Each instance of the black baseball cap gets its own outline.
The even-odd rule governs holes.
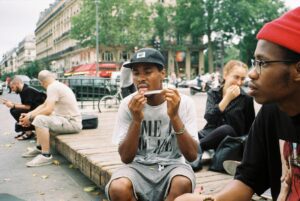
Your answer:
[[[165,59],[163,55],[157,50],[152,48],[143,48],[134,53],[134,54],[129,63],[125,64],[124,63],[124,67],[131,68],[134,64],[143,63],[149,63],[157,65],[161,70],[164,67]]]

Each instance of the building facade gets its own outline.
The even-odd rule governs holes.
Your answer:
[[[36,53],[35,36],[33,35],[28,35],[19,43],[16,54],[16,63],[17,69],[24,67],[29,63],[35,60],[36,58]]]
[[[16,60],[17,54],[17,48],[14,48],[4,54],[0,63],[1,72],[4,73],[12,73],[16,72],[17,68],[17,58]]]
[[[95,63],[96,61],[96,52],[95,48],[82,48],[77,44],[76,40],[70,38],[69,35],[71,28],[71,18],[79,13],[82,4],[82,0],[57,0],[41,13],[35,30],[36,40],[36,51],[37,59],[46,59],[51,61],[51,66],[52,70],[60,74],[75,66],[86,64]],[[200,72],[203,72],[204,60],[203,51],[198,48],[191,48],[184,52],[178,52],[172,48],[173,45],[171,40],[169,47],[162,49],[162,51],[167,58],[167,64],[168,74],[175,72],[181,74],[189,79]],[[122,47],[117,49],[115,48],[105,47],[100,44],[98,62],[106,62],[119,63],[123,60],[126,60],[130,58],[133,52],[129,52],[122,49]],[[144,0],[149,5],[158,2],[162,3],[167,6],[172,5],[172,6],[176,5],[176,0]],[[182,53],[184,55],[182,60],[177,59],[178,55]]]
[[[78,46],[75,40],[74,40],[69,37],[69,33],[71,29],[71,17],[78,14],[80,12],[80,8],[81,0],[57,0],[41,13],[35,31],[36,39],[36,43],[37,59],[44,59],[51,60],[51,67],[53,71],[60,72],[79,64],[82,62],[90,62],[91,58],[89,56],[81,59],[80,54],[82,52],[87,52],[88,55],[89,50],[87,49],[81,50]]]

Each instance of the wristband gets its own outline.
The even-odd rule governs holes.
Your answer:
[[[176,132],[175,130],[175,133],[177,135],[182,135],[185,131],[185,126],[183,126],[180,130]]]
[[[211,197],[207,197],[202,200],[204,201],[215,201],[215,199]]]
[[[31,114],[29,117],[29,121],[32,122],[33,120],[33,118]]]

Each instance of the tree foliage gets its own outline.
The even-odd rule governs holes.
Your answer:
[[[3,74],[1,77],[1,80],[3,80],[7,77],[12,77],[15,75],[26,75],[31,78],[37,78],[39,72],[42,70],[47,69],[45,70],[50,70],[50,62],[47,60],[44,59],[40,60],[36,60],[29,63],[24,66],[26,67],[19,68],[16,72],[12,72],[4,73]]]
[[[153,5],[152,10],[154,16],[153,20],[154,30],[153,36],[153,40],[157,40],[156,36],[158,36],[159,39],[162,47],[165,48],[166,48],[165,40],[173,34],[172,23],[171,21],[173,12],[173,8],[164,6],[160,3],[157,3]]]
[[[257,41],[256,39],[256,35],[265,23],[269,22],[278,17],[284,12],[286,11],[284,4],[281,0],[273,1],[275,0],[255,0],[251,6],[249,13],[249,18],[248,22],[243,24],[242,35],[241,39],[238,44],[237,46],[240,51],[240,59],[249,64],[250,64],[250,61],[253,56],[256,46]]]
[[[166,7],[159,3],[154,4],[151,10],[142,0],[99,0],[99,44],[111,47],[121,47],[132,48],[136,46],[142,47],[150,43],[152,37],[153,41],[157,35],[163,47],[166,39],[174,38],[178,49],[188,49],[190,44],[194,46],[199,45],[199,50],[204,47],[208,48],[207,55],[209,66],[209,71],[213,71],[214,59],[217,59],[215,52],[219,47],[215,42],[221,40],[225,46],[231,46],[235,43],[235,48],[239,50],[241,60],[248,62],[252,56],[256,45],[256,41],[255,36],[263,24],[279,16],[285,9],[282,0],[179,0],[176,1],[176,6],[172,7],[170,6]],[[79,41],[82,46],[87,46],[94,47],[96,36],[95,26],[96,22],[95,13],[95,0],[84,0],[82,5],[80,14],[72,18],[72,24],[71,37]],[[231,58],[229,54],[222,56],[227,60]],[[190,43],[184,41],[188,39]],[[166,51],[169,46],[165,46]]]
[[[232,40],[240,40],[241,44],[239,47],[246,49],[241,51],[241,58],[248,60],[247,57],[254,48],[257,42],[254,42],[256,33],[264,23],[279,16],[283,10],[284,6],[281,0],[254,0],[250,1],[246,0],[177,0],[177,5],[175,9],[176,14],[173,18],[177,33],[183,37],[192,36],[193,38],[197,37],[201,38],[205,36],[207,38],[208,56],[210,71],[212,71],[213,65],[213,42],[216,38],[220,38],[228,44],[231,44]]]
[[[130,48],[137,46],[143,46],[150,41],[152,35],[151,30],[153,26],[150,17],[151,12],[143,1],[137,0],[98,0],[99,9],[98,14],[99,24],[99,43],[107,46],[114,47],[123,46]],[[94,47],[96,43],[96,16],[95,1],[88,0],[84,0],[82,5],[80,14],[73,17],[72,21],[71,38],[78,40],[83,47]]]

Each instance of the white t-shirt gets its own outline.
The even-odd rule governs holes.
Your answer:
[[[121,72],[120,77],[120,87],[123,88],[127,87],[133,84],[132,72],[131,68],[127,68],[122,66],[120,72]]]
[[[75,119],[77,120],[75,121],[81,122],[81,115],[77,102],[76,98],[73,92],[69,87],[62,83],[57,81],[52,82],[47,88],[47,99],[55,102],[54,110],[54,114],[60,116],[67,117],[67,118],[71,117]]]
[[[185,161],[178,147],[176,137],[168,115],[167,114],[167,104],[166,101],[160,105],[156,106],[145,105],[144,112],[144,119],[142,123],[139,142],[139,146],[137,154],[135,157],[134,161],[146,164],[157,164],[164,165],[180,163],[184,163]],[[120,144],[127,134],[128,129],[132,120],[132,116],[128,107],[128,104],[134,94],[134,93],[122,100],[119,109],[114,131],[112,140],[114,144]],[[179,108],[179,115],[188,133],[198,142],[197,126],[196,119],[196,108],[192,99],[185,95],[181,94],[181,100]]]

